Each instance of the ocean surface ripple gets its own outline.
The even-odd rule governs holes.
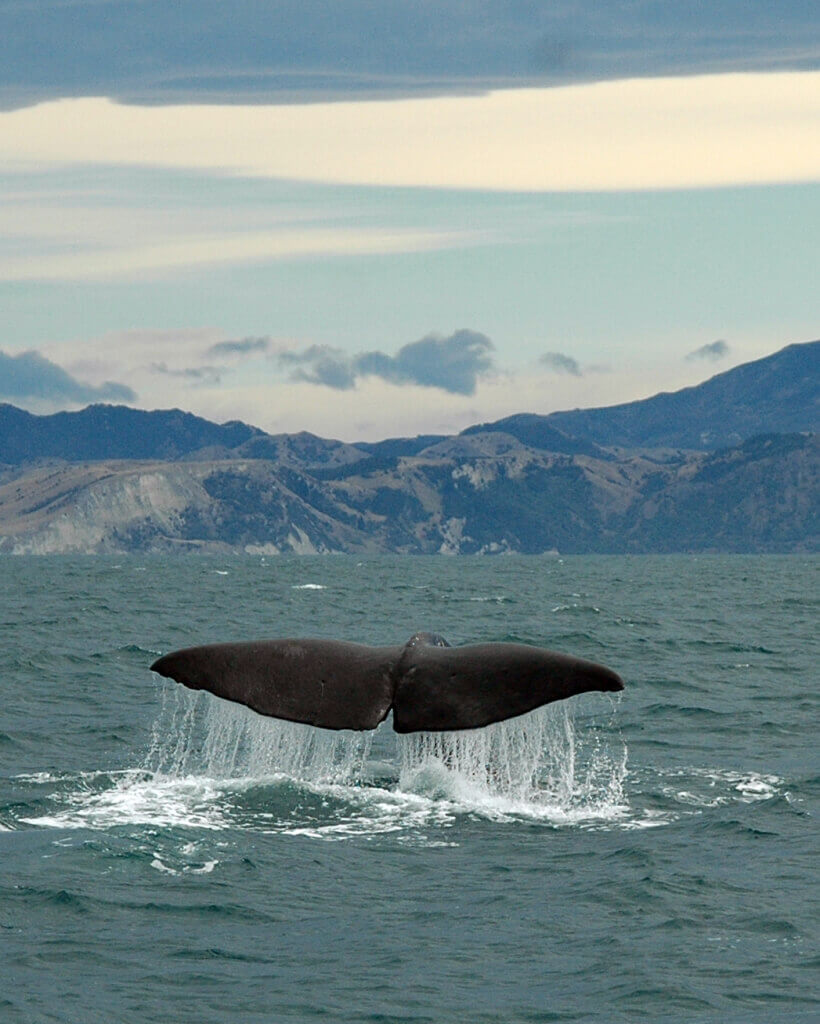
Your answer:
[[[177,1024],[238,1021],[431,1022],[663,1021],[806,1022],[820,1018],[816,822],[820,784],[816,751],[818,566],[816,556],[307,559],[7,558],[3,560],[0,749],[0,1021],[12,1024]],[[153,676],[147,668],[158,654],[193,643],[267,636],[310,635],[392,644],[423,628],[440,632],[454,644],[498,639],[540,644],[608,663],[626,679],[621,695],[588,694],[479,731],[397,736],[386,722],[373,734],[333,733],[269,719]]]

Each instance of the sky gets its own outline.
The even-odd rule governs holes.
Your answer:
[[[274,433],[304,430],[349,441],[450,432],[512,414],[612,404],[686,386],[820,332],[820,30],[815,1],[717,0],[701,3],[496,0],[292,0],[177,0],[0,0],[0,399],[40,413],[111,401],[147,409],[179,407],[216,420],[241,419]]]

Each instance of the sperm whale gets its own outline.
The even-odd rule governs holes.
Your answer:
[[[399,733],[474,729],[524,714],[540,706],[588,691],[618,692],[625,687],[619,675],[603,665],[539,647],[510,643],[483,643],[454,647],[436,633],[416,633],[404,646],[376,646],[319,638],[291,638],[198,646],[172,652],[156,660],[150,669],[190,688],[246,705],[260,714],[334,730],[369,730],[377,727],[392,709],[394,730]]]

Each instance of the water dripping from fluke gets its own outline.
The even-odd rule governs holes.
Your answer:
[[[164,689],[151,747],[143,767],[158,779],[208,778],[227,785],[260,786],[286,783],[303,789],[332,788],[334,797],[358,803],[368,795],[386,794],[448,805],[454,810],[497,816],[520,815],[564,822],[617,819],[625,814],[626,747],[620,740],[613,745],[587,723],[578,729],[570,703],[547,705],[525,715],[475,730],[395,734],[395,762],[370,759],[374,733],[327,730],[257,715],[244,707],[201,694]]]
[[[372,742],[372,733],[332,731],[257,715],[242,706],[214,699],[208,695],[191,695],[176,690],[163,693],[163,705],[153,731],[152,743],[144,768],[159,775],[177,777],[196,775],[225,780],[268,780],[285,777],[297,782],[353,785],[361,780]]]

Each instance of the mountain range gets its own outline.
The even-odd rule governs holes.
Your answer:
[[[512,416],[449,436],[434,435],[350,444],[305,433],[272,435],[238,421],[219,425],[180,410],[148,412],[121,406],[95,405],[80,411],[38,417],[11,405],[0,405],[0,552],[27,553],[163,551],[488,553],[527,552],[817,551],[818,547],[818,420],[820,416],[820,342],[809,342],[726,371],[697,386],[607,408]]]

